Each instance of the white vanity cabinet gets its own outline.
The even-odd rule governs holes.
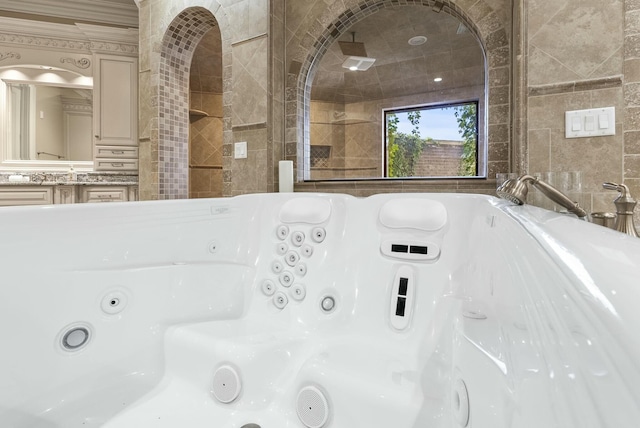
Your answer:
[[[0,186],[0,206],[29,205],[42,205],[53,204],[54,200],[53,195],[54,194],[52,186]]]
[[[112,202],[120,202],[129,200],[129,192],[127,186],[81,186],[79,190],[79,199],[81,203]]]
[[[137,83],[138,73],[137,58],[133,57],[96,54],[94,58],[94,143],[94,171],[138,171],[138,110],[137,106],[138,94],[138,87]]]
[[[138,201],[138,186],[130,184],[100,184],[96,185],[86,184],[57,184],[32,185],[28,184],[18,185],[0,185],[0,206],[39,205],[108,202]]]
[[[54,197],[53,204],[70,204],[77,203],[77,197],[76,186],[70,185],[58,185],[53,188],[54,190]]]

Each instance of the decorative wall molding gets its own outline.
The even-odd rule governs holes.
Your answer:
[[[0,43],[16,44],[30,47],[45,48],[54,48],[72,51],[81,51],[85,52],[90,51],[90,43],[74,40],[66,40],[42,37],[27,36],[16,34],[0,33]]]
[[[72,112],[83,112],[92,113],[93,109],[92,100],[63,97],[61,97],[62,107],[63,105],[63,111]]]
[[[61,58],[60,61],[62,63],[69,63],[81,69],[86,69],[90,67],[91,65],[91,61],[87,58],[82,58],[78,60],[68,57],[66,58]]]
[[[68,112],[79,112],[92,113],[93,111],[92,106],[84,105],[64,105],[63,107],[63,111]]]
[[[72,52],[94,53],[99,52],[132,55],[138,55],[138,30],[131,28],[118,28],[79,23],[74,25],[49,23],[4,17],[0,17],[0,44],[9,44],[37,48],[57,49]]]
[[[134,45],[114,43],[100,42],[92,42],[90,45],[90,50],[95,53],[98,52],[115,53],[138,54],[138,46]]]
[[[70,51],[93,52],[99,51],[115,53],[138,54],[138,46],[134,45],[120,43],[98,42],[85,42],[69,40],[52,39],[50,38],[25,36],[12,34],[0,33],[0,43],[7,43],[40,48],[55,48]]]
[[[20,59],[21,57],[22,56],[18,53],[14,52],[9,52],[5,53],[0,53],[0,61],[11,58],[16,59]]]
[[[136,28],[138,27],[138,5],[120,1],[70,0],[3,0],[2,9],[19,13],[36,14],[67,19],[71,19],[81,21],[92,22]]]

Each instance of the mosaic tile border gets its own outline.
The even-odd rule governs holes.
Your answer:
[[[194,7],[183,10],[172,20],[162,41],[158,82],[158,117],[157,126],[158,152],[157,156],[158,180],[158,199],[179,199],[188,198],[188,193],[189,97],[189,77],[192,57],[195,49],[204,35],[219,23],[211,12],[203,8]]]

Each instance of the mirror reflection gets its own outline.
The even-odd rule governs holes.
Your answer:
[[[70,161],[92,161],[92,90],[83,88],[72,88],[38,84],[6,83],[7,93],[7,158],[11,160]]]
[[[477,38],[459,19],[444,12],[421,6],[395,6],[380,10],[356,23],[344,32],[319,61],[310,92],[308,158],[307,169],[311,180],[349,179],[354,178],[455,177],[480,177],[486,175],[485,98],[485,54]],[[349,61],[360,58],[360,63],[354,65]]]

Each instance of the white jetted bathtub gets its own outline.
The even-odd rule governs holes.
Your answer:
[[[267,194],[218,199],[0,209],[0,339],[0,428],[150,427],[229,428],[386,428],[639,427],[640,421],[640,241],[606,228],[529,206],[517,206],[486,196],[437,194],[381,195],[360,199],[342,195],[302,194]]]

